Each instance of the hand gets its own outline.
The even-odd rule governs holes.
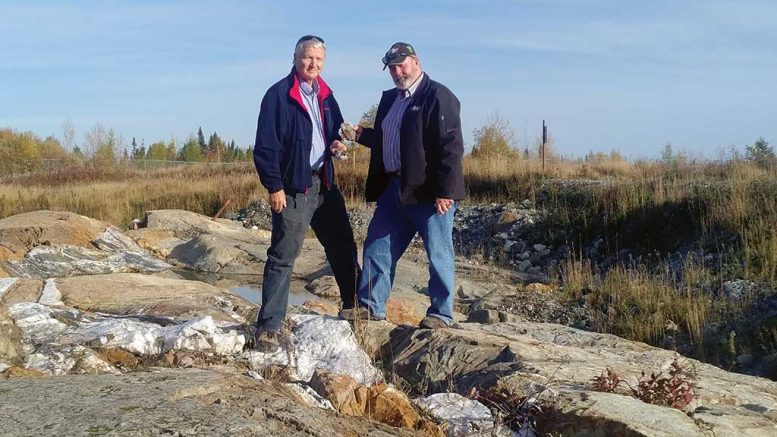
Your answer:
[[[340,141],[339,140],[335,140],[331,143],[330,148],[330,150],[332,154],[332,155],[337,156],[341,153],[343,153],[347,151],[347,146]]]
[[[268,202],[273,212],[280,214],[287,205],[286,200],[285,193],[283,189],[282,189],[274,193],[270,193],[268,197]]]
[[[440,215],[444,214],[450,209],[454,202],[454,200],[452,199],[440,198],[436,198],[435,202],[435,206],[438,214]]]
[[[364,128],[360,125],[356,125],[355,128],[356,136],[355,141],[359,142],[358,141],[361,135]]]

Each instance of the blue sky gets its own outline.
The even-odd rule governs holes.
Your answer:
[[[497,112],[512,125],[519,143],[533,142],[546,118],[558,151],[567,156],[582,156],[591,151],[617,150],[629,157],[656,157],[666,142],[694,157],[716,158],[719,148],[742,147],[761,136],[777,146],[777,2],[770,0],[713,1],[535,0],[468,1],[450,0],[376,2],[356,1],[281,2],[277,1],[0,1],[0,127],[62,137],[62,123],[69,118],[75,127],[78,141],[96,124],[115,129],[127,144],[134,137],[145,142],[183,140],[201,125],[207,136],[214,131],[244,147],[253,143],[258,106],[266,88],[289,72],[295,39],[304,34],[318,34],[325,39],[329,50],[323,76],[332,87],[347,119],[356,121],[392,84],[379,59],[395,40],[411,42],[420,55],[425,72],[455,92],[462,103],[462,122],[466,144],[471,145],[473,132]]]

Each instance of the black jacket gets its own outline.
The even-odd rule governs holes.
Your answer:
[[[448,88],[432,80],[425,72],[402,119],[400,130],[401,191],[400,200],[403,204],[411,204],[433,202],[437,197],[461,200],[465,195],[462,167],[463,141],[460,120],[460,102]],[[372,149],[366,188],[366,198],[367,202],[376,201],[383,191],[388,181],[383,162],[383,138],[382,123],[397,95],[397,88],[383,92],[378,108],[374,128],[365,128],[360,137],[359,142]]]
[[[312,174],[310,164],[310,157],[313,129],[312,122],[300,95],[299,82],[294,67],[291,73],[268,89],[262,101],[257,126],[257,130],[253,156],[255,165],[260,177],[260,181],[270,194],[282,189],[288,194],[306,192],[312,185]],[[324,187],[331,188],[333,181],[333,166],[329,146],[332,141],[341,139],[338,132],[343,119],[339,106],[327,84],[319,76],[317,80],[319,85],[318,102],[322,115],[325,152],[320,174]]]

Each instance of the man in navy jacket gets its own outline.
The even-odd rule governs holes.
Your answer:
[[[457,201],[463,199],[465,194],[462,169],[463,143],[460,121],[460,103],[454,94],[443,85],[430,79],[421,69],[420,60],[411,44],[397,42],[391,46],[382,60],[397,88],[384,91],[378,107],[374,128],[357,127],[357,141],[372,148],[366,190],[366,201],[377,201],[377,207],[368,229],[358,290],[359,307],[341,310],[341,317],[351,320],[363,318],[382,319],[386,317],[386,301],[392,288],[397,262],[417,232],[421,235],[429,262],[428,293],[432,302],[420,326],[426,328],[446,327],[453,322],[454,260],[452,237],[453,216],[457,207]]]
[[[295,47],[293,67],[291,73],[268,89],[261,103],[253,159],[262,184],[268,191],[268,199],[272,212],[272,235],[262,282],[262,305],[258,316],[255,343],[257,349],[271,352],[278,351],[281,325],[286,313],[291,276],[294,262],[300,252],[308,227],[312,227],[323,247],[339,288],[344,309],[353,308],[356,282],[359,271],[353,232],[348,220],[344,199],[334,182],[332,154],[346,149],[338,133],[343,117],[331,90],[320,76],[326,54],[325,42],[319,37],[309,35],[300,38]]]

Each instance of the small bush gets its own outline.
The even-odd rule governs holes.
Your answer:
[[[653,372],[648,377],[643,370],[641,378],[637,382],[636,387],[630,384],[611,369],[607,368],[602,374],[591,379],[591,384],[593,389],[600,392],[614,393],[623,385],[627,387],[626,393],[644,402],[656,405],[667,406],[682,410],[695,399],[695,375],[690,372],[676,359],[671,363],[668,375]]]

